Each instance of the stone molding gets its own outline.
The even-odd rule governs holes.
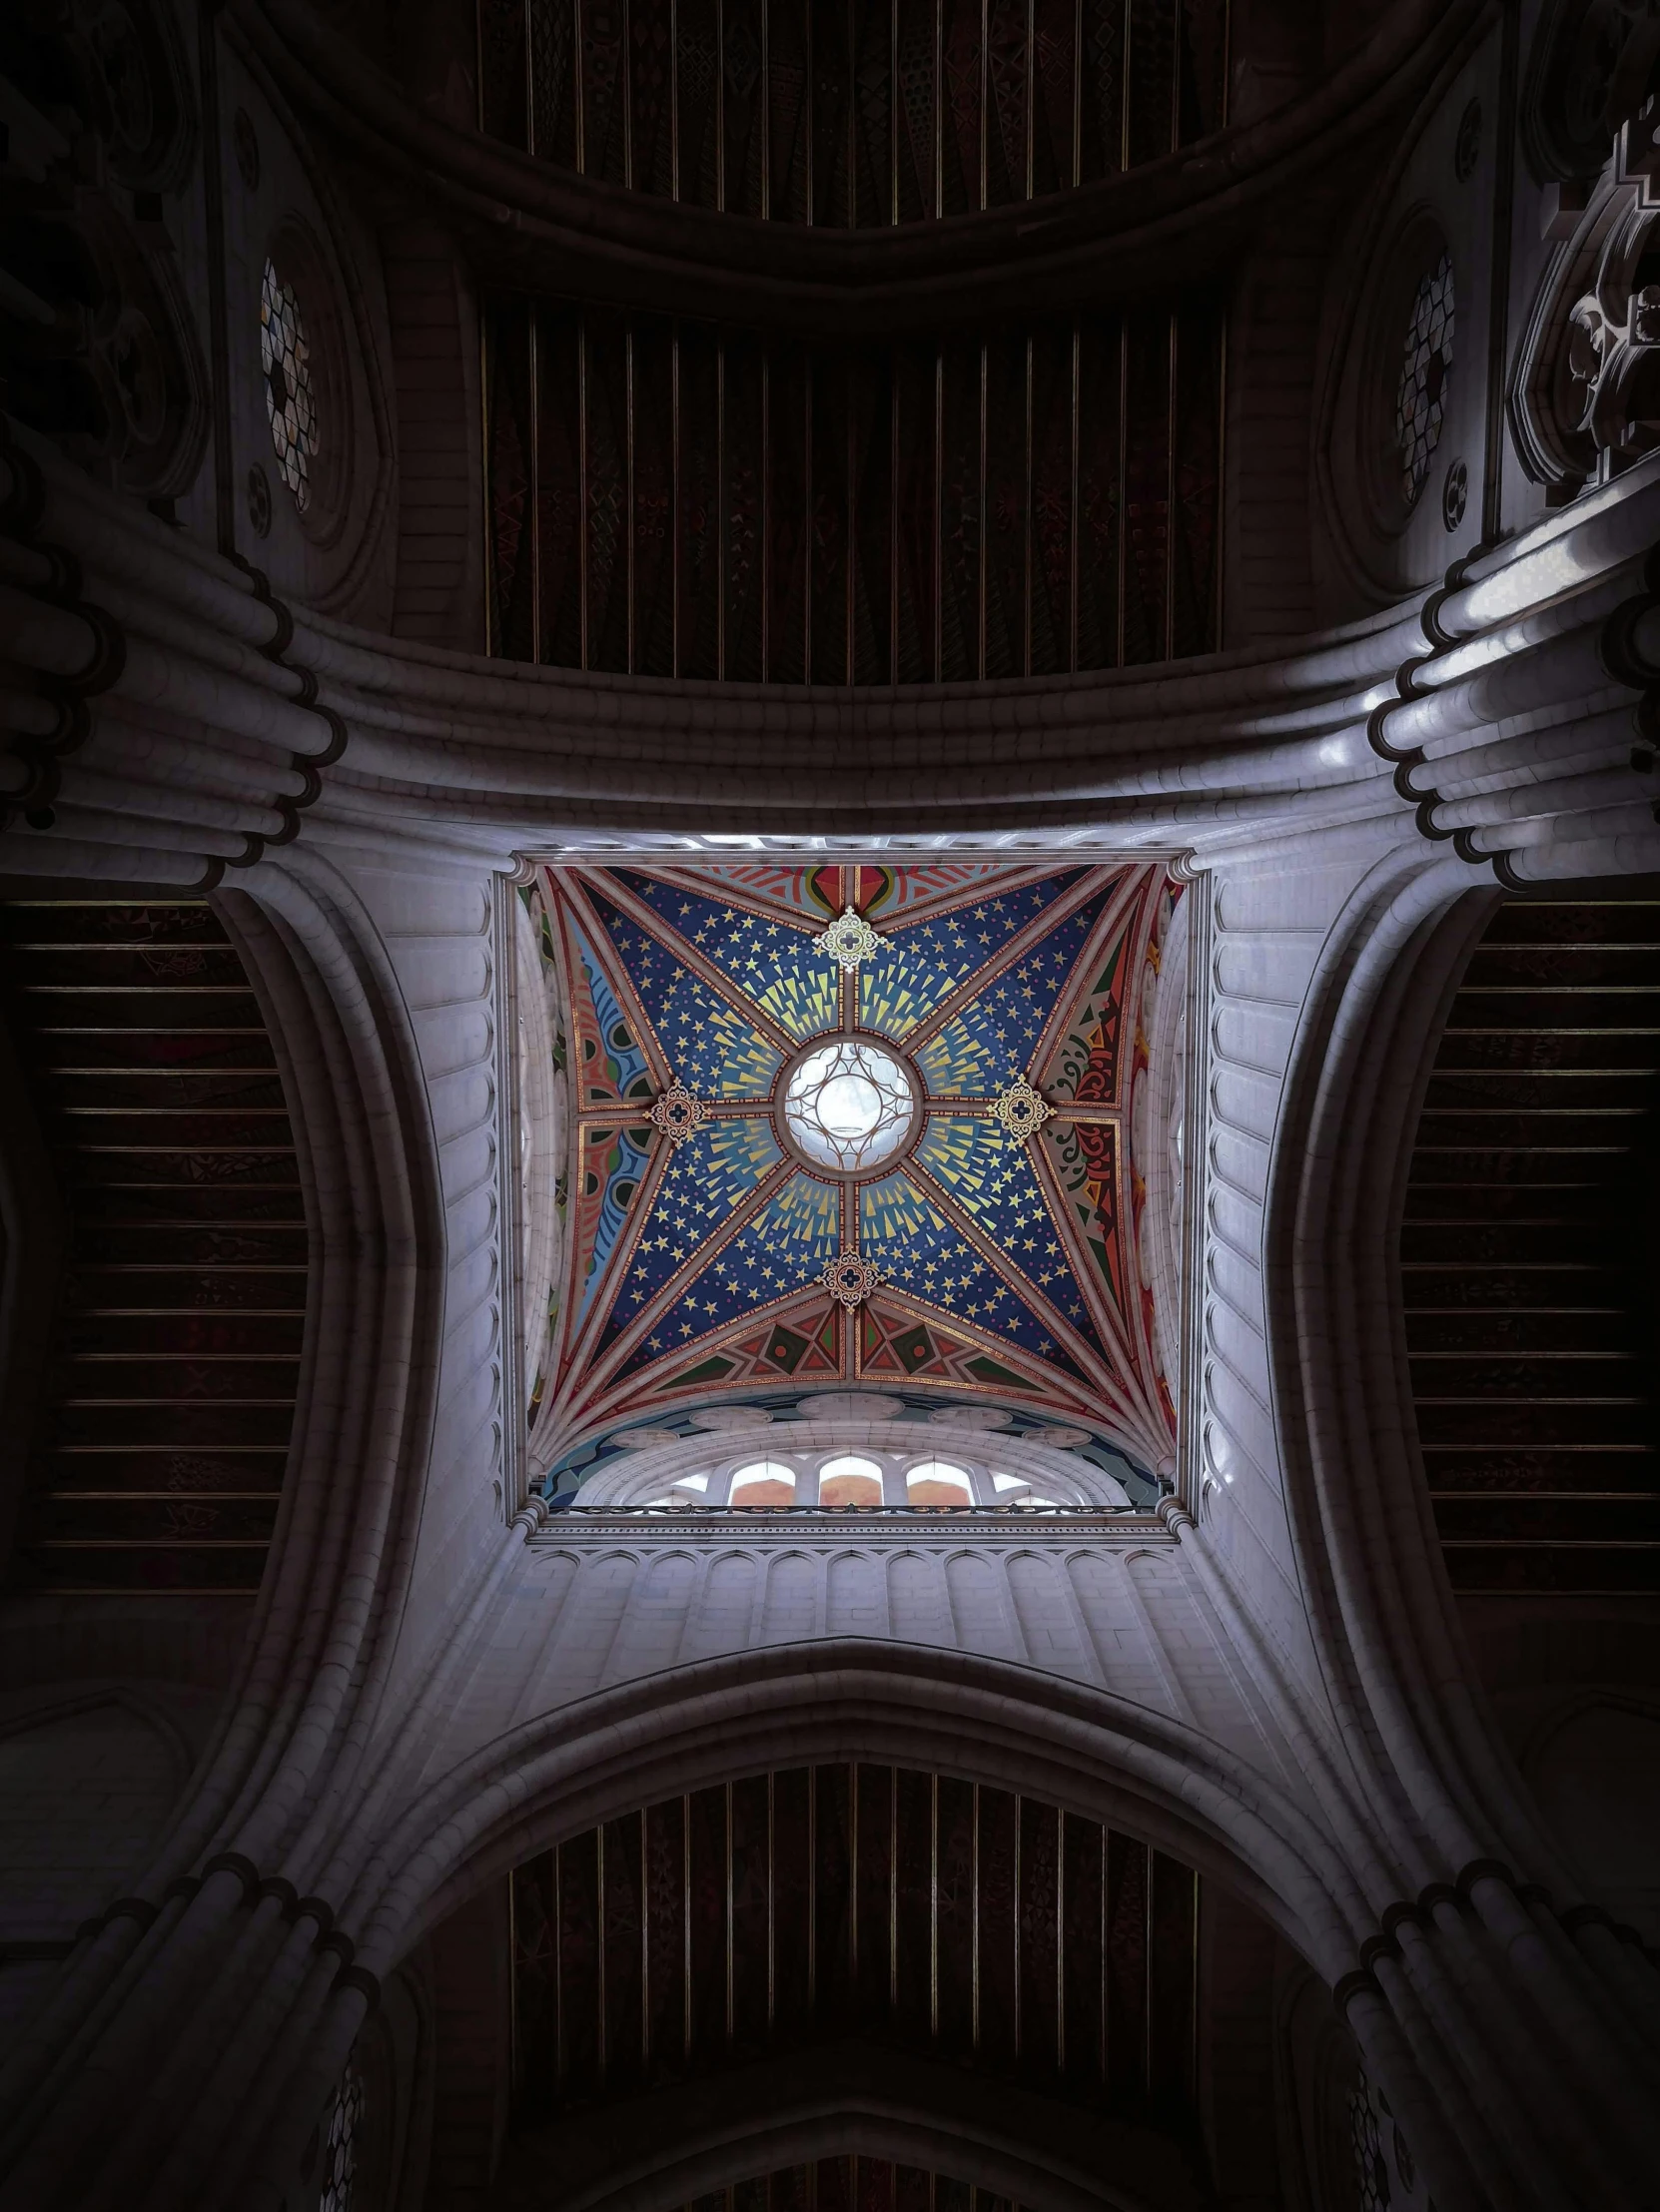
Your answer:
[[[489,1879],[554,1842],[654,1799],[766,1767],[854,1755],[914,1765],[928,1743],[934,1763],[1002,1787],[1017,1787],[1130,1829],[1245,1893],[1334,1977],[1375,1922],[1318,1819],[1201,1729],[1106,1690],[973,1653],[831,1635],[692,1663],[594,1694],[513,1727],[426,1785],[374,1849],[342,1917],[359,1932],[361,1957],[377,1972]]]
[[[212,889],[228,866],[251,867],[269,847],[290,844],[322,790],[320,770],[340,757],[348,734],[337,713],[319,704],[317,678],[286,660],[295,635],[293,616],[257,569],[210,559],[176,531],[129,503],[103,495],[123,523],[120,534],[99,528],[95,487],[44,443],[0,418],[0,520],[6,581],[0,584],[0,630],[8,655],[33,681],[8,699],[13,774],[0,789],[0,864],[24,873],[77,874]]]
[[[964,1543],[978,1550],[1025,1550],[1034,1542],[1065,1549],[1069,1544],[1159,1546],[1169,1539],[1161,1517],[1110,1511],[1071,1510],[1050,1516],[971,1507],[932,1513],[897,1509],[887,1516],[842,1509],[780,1511],[774,1519],[756,1511],[687,1510],[656,1515],[600,1508],[564,1510],[550,1517],[533,1541],[535,1549],[597,1542],[654,1552],[666,1545],[737,1552],[831,1546],[879,1559],[926,1542],[930,1549]]]
[[[1649,548],[1660,531],[1660,475],[1651,467],[1582,503],[1578,545],[1545,523],[1517,570],[1560,585],[1559,593],[1530,607],[1505,590],[1489,556],[1457,563],[1421,612],[1431,651],[1406,661],[1394,672],[1393,693],[1368,715],[1367,737],[1379,756],[1394,763],[1394,788],[1415,807],[1417,828],[1429,840],[1450,840],[1460,861],[1488,864],[1506,889],[1566,878],[1642,871],[1660,864],[1660,782],[1655,751],[1660,680],[1660,576]]]
[[[1389,856],[1359,883],[1328,946],[1333,961],[1311,992],[1279,1141],[1264,1247],[1271,1282],[1270,1353],[1286,1508],[1328,1704],[1347,1757],[1343,1789],[1379,1852],[1411,1872],[1373,1931],[1336,1984],[1374,2076],[1387,2076],[1394,2033],[1413,2034],[1412,2007],[1426,2004],[1439,2019],[1442,2063],[1412,2138],[1433,2143],[1438,2193],[1462,2169],[1489,2194],[1499,2172],[1556,2171],[1590,2158],[1610,2202],[1630,2202],[1634,2178],[1653,2157],[1637,2055],[1657,2003],[1651,1969],[1577,1906],[1580,1886],[1541,1826],[1481,1693],[1442,1568],[1420,1466],[1392,1263],[1416,1116],[1447,1003],[1490,902],[1459,898],[1469,882],[1454,859],[1431,860],[1419,849]],[[1496,2128],[1471,2115],[1504,2113]]]
[[[1651,676],[1660,673],[1660,626],[1643,562],[1660,532],[1660,452],[1498,548],[1464,561],[1437,591],[1285,652],[1237,651],[1157,672],[896,690],[660,683],[528,667],[371,637],[323,615],[278,605],[251,575],[105,492],[20,431],[45,487],[17,510],[62,556],[13,543],[0,605],[13,652],[38,679],[11,707],[27,741],[59,742],[50,684],[70,684],[73,746],[47,813],[0,831],[0,867],[15,874],[201,884],[294,835],[372,864],[510,872],[522,853],[687,852],[746,827],[765,851],[810,834],[846,851],[1186,852],[1207,869],[1412,813],[1423,833],[1512,885],[1657,866]],[[119,627],[124,665],[94,618],[52,605],[64,555],[81,564],[76,586]]]

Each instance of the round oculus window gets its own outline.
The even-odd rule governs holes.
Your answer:
[[[783,1102],[784,1127],[792,1146],[808,1164],[840,1173],[872,1172],[894,1157],[908,1141],[917,1117],[916,1094],[903,1064],[888,1049],[871,1041],[843,1037],[817,1047],[798,1062],[787,1079]]]

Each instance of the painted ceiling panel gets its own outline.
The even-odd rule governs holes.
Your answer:
[[[583,1042],[582,1095],[585,1106],[599,1106],[641,1097],[648,1100],[656,1093],[644,1054],[622,1010],[615,988],[589,938],[572,924],[572,939],[576,953],[570,981],[577,1031]]]
[[[1101,1357],[1106,1357],[1080,1289],[1073,1278],[1070,1255],[1054,1217],[1048,1193],[1040,1185],[1026,1141],[1010,1135],[995,1119],[934,1116],[916,1150],[915,1161],[962,1209],[1013,1270],[1071,1323]]]
[[[1051,1122],[1041,1135],[1062,1189],[1075,1214],[1087,1253],[1096,1264],[1093,1279],[1105,1284],[1118,1314],[1126,1315],[1123,1257],[1118,1229],[1120,1217],[1119,1168],[1120,1132],[1111,1122]]]
[[[834,969],[814,943],[816,931],[776,916],[758,913],[632,871],[617,870],[616,878],[737,988],[797,1044],[836,1027],[838,1017]]]
[[[1088,871],[1074,869],[1005,890],[983,890],[980,896],[913,924],[896,928],[886,940],[885,958],[860,973],[859,1015],[862,1026],[901,1042],[971,978],[988,971],[1001,974],[1000,958],[1027,929],[1077,885]],[[1075,958],[1082,936],[1072,949]]]
[[[648,1412],[744,1398],[782,1383],[914,1383],[944,1400],[1043,1401],[1116,1424],[1148,1465],[1169,1455],[1169,1405],[1141,1293],[1128,1132],[1139,998],[1180,893],[1160,867],[1013,867],[976,861],[919,867],[768,866],[548,870],[544,887],[569,992],[572,1065],[585,1070],[574,1137],[569,1281],[579,1286],[546,1419],[561,1451],[594,1463],[593,1439]],[[815,1153],[801,1101],[852,1113],[843,1151]],[[850,905],[864,926],[847,945],[819,941]],[[830,1038],[844,1083],[825,1087],[819,1043]]]
[[[629,1207],[650,1165],[650,1128],[601,1122],[584,1126],[575,1211],[573,1281],[580,1284],[577,1320],[584,1318],[627,1221]]]
[[[882,1277],[913,1297],[957,1319],[972,1322],[1000,1346],[1013,1343],[1048,1365],[1081,1377],[1082,1370],[1066,1348],[1053,1318],[1046,1318],[1030,1298],[1023,1278],[984,1255],[935,1201],[908,1173],[900,1172],[862,1195],[866,1249],[883,1252]]]
[[[936,1317],[924,1316],[879,1291],[859,1311],[861,1370],[866,1376],[884,1380],[919,1380],[957,1386],[968,1396],[991,1390],[1029,1394],[1053,1405],[1057,1400],[1052,1376],[1043,1380],[985,1349],[976,1339],[948,1328]]]
[[[929,1038],[916,1046],[913,1056],[932,1094],[993,1097],[1008,1079],[1007,1056],[989,1025],[972,1024],[961,1015],[953,1015]]]
[[[791,1175],[727,1244],[714,1251],[678,1290],[669,1311],[620,1369],[623,1375],[635,1374],[655,1360],[737,1320],[745,1320],[772,1301],[802,1288],[835,1252],[839,1241],[840,1193],[800,1172]]]
[[[705,1121],[669,1156],[659,1179],[647,1197],[645,1214],[599,1343],[603,1350],[640,1316],[666,1284],[686,1272],[697,1273],[701,1258],[729,1223],[733,1213],[783,1157],[768,1119],[743,1118]]]
[[[1091,958],[1089,988],[1073,1002],[1048,1054],[1042,1082],[1046,1096],[1058,1103],[1113,1105],[1119,1103],[1125,998],[1129,983],[1131,916]]]
[[[667,1375],[653,1378],[652,1395],[659,1398],[703,1394],[718,1386],[726,1391],[743,1384],[777,1385],[781,1380],[826,1381],[842,1377],[842,1310],[821,1294],[772,1310],[749,1328],[722,1338],[717,1350],[703,1350],[681,1366],[664,1359]]]
[[[778,1046],[658,938],[593,889],[589,899],[604,928],[614,958],[622,968],[659,1047],[666,1068],[700,1095],[721,1099],[766,1098],[783,1056]],[[833,1004],[821,1027],[834,1026]]]
[[[867,917],[916,913],[986,884],[1012,880],[1009,865],[1004,861],[952,859],[895,868],[867,866],[845,871],[838,865],[783,866],[749,863],[715,865],[699,870],[703,880],[731,886],[736,892],[825,921],[850,898]],[[843,884],[844,873],[854,881]]]

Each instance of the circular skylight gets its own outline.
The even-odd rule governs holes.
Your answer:
[[[784,1114],[787,1132],[798,1152],[810,1163],[839,1172],[871,1171],[893,1157],[908,1140],[916,1116],[915,1096],[904,1068],[893,1054],[869,1040],[843,1037],[806,1054],[793,1071],[785,1088]]]

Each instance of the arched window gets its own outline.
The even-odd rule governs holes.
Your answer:
[[[909,1469],[906,1477],[908,1502],[914,1506],[966,1506],[972,1503],[972,1489],[967,1471],[952,1463],[930,1460]]]
[[[1000,1497],[1031,1489],[1028,1479],[1003,1473],[994,1473],[992,1478],[995,1491]]]
[[[880,1465],[860,1455],[843,1455],[825,1462],[819,1472],[819,1504],[827,1506],[875,1507],[882,1503],[882,1482]]]
[[[796,1495],[794,1471],[786,1465],[771,1461],[758,1461],[739,1468],[733,1475],[729,1494],[731,1504],[745,1508],[763,1506],[788,1506],[794,1504]]]

